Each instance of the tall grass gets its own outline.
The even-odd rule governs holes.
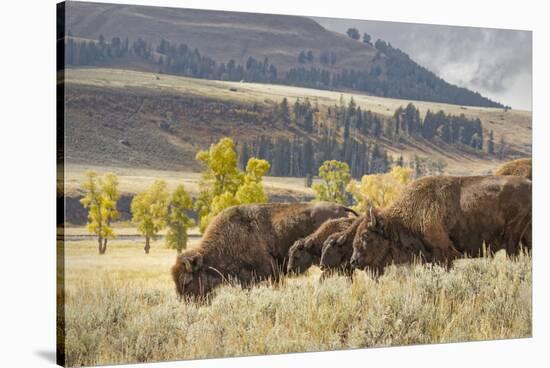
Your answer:
[[[491,258],[461,260],[448,272],[441,268],[419,265],[391,267],[377,280],[362,272],[356,272],[353,283],[343,277],[333,277],[319,284],[317,270],[305,276],[286,279],[279,285],[261,284],[247,291],[231,285],[220,287],[209,305],[186,304],[177,300],[168,271],[176,253],[155,247],[148,257],[137,247],[113,244],[106,256],[99,257],[94,254],[93,243],[80,242],[68,247],[66,282],[66,363],[74,366],[278,353],[417,344],[522,337],[531,336],[531,258],[527,254],[508,260],[502,252]]]

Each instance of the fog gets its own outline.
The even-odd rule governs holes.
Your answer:
[[[429,69],[450,83],[468,88],[494,100],[517,109],[531,110],[532,96],[532,35],[530,31],[523,31],[467,27],[461,27],[406,23],[319,18],[313,18],[326,28],[343,34],[350,27],[356,27],[361,33],[366,32],[371,35],[373,44],[379,37],[406,52],[419,64]]]

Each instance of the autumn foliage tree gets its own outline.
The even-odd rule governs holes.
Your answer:
[[[166,227],[166,222],[168,211],[169,194],[167,190],[167,185],[165,181],[161,180],[156,180],[149,189],[134,196],[131,205],[132,217],[132,221],[136,223],[138,227],[138,231],[145,237],[145,243],[144,250],[147,255],[150,249],[150,239],[155,240],[158,232]]]
[[[356,205],[353,207],[356,211],[364,213],[371,207],[382,208],[386,207],[394,201],[406,185],[411,181],[413,170],[409,168],[404,168],[400,166],[396,166],[390,172],[383,174],[378,174],[366,175],[362,177],[361,182],[351,181],[347,187],[347,191],[351,193],[354,198]]]
[[[111,226],[111,222],[118,218],[119,214],[116,207],[118,200],[120,196],[118,190],[118,180],[116,174],[112,173],[108,173],[101,177],[94,171],[88,171],[83,186],[85,193],[84,197],[80,201],[84,207],[88,210],[88,218],[87,227],[88,231],[96,235],[98,240],[98,250],[99,254],[105,254],[107,246],[107,240],[112,239],[116,236]]]
[[[342,162],[335,160],[330,160],[324,162],[319,169],[319,177],[323,179],[323,183],[315,184],[313,187],[316,193],[316,199],[320,201],[328,201],[343,204],[347,204],[346,187],[351,179],[350,169],[347,163]]]
[[[262,183],[262,178],[269,170],[270,166],[267,161],[251,157],[247,163],[245,173],[238,169],[238,159],[233,140],[229,138],[223,138],[217,143],[210,146],[209,150],[197,152],[196,158],[205,168],[199,185],[200,191],[194,206],[199,215],[199,228],[202,233],[214,216],[233,205],[268,202]]]
[[[169,203],[167,222],[168,231],[166,235],[166,247],[176,250],[179,255],[187,247],[188,235],[188,229],[194,226],[195,224],[194,220],[188,217],[187,212],[192,209],[192,199],[186,191],[184,185],[179,185],[174,191],[171,196]]]

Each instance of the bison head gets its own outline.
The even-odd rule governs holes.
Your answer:
[[[316,250],[317,246],[312,239],[308,238],[304,238],[296,241],[293,245],[289,250],[289,262],[287,267],[288,273],[302,273],[306,271],[314,262],[318,262],[319,256]]]
[[[350,262],[351,266],[358,269],[369,269],[379,274],[384,268],[392,262],[392,244],[390,239],[385,233],[383,221],[376,212],[371,209],[369,215],[369,219],[366,223],[366,226],[361,226],[358,230],[353,243],[353,251]]]
[[[183,299],[189,299],[194,301],[198,301],[205,298],[211,291],[215,287],[223,281],[222,275],[215,271],[215,268],[206,265],[202,255],[193,250],[190,250],[178,256],[175,264],[172,268],[172,277],[175,283],[178,296]]]
[[[323,246],[320,264],[322,269],[333,269],[342,266],[349,261],[352,251],[351,247],[348,243],[345,235],[341,233],[337,233],[331,235],[325,242]]]

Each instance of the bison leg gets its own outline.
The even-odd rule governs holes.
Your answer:
[[[462,257],[462,255],[456,248],[454,244],[445,230],[439,226],[438,226],[426,231],[425,239],[432,249],[432,260],[430,261],[443,265],[448,271],[452,266],[452,262],[456,259]]]

